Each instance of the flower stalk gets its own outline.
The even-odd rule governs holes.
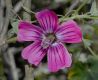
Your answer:
[[[59,21],[62,22],[69,20],[76,19],[98,19],[98,16],[94,16],[85,14],[81,15],[76,15],[69,17],[65,18],[67,17],[60,18]]]

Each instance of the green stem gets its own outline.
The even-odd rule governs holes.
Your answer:
[[[94,57],[98,57],[97,56],[93,50],[88,46],[87,48]]]
[[[85,14],[83,15],[75,15],[71,17],[66,18],[64,17],[59,19],[60,22],[63,22],[68,20],[77,19],[98,19],[98,16],[93,16]]]
[[[85,48],[89,50],[88,51],[93,55],[91,56],[94,56],[97,60],[98,56],[90,47],[91,46],[86,45],[84,41],[84,40],[83,38],[83,43]]]
[[[84,0],[83,2],[75,12],[76,13],[77,13],[81,10],[84,5],[85,7],[85,3],[86,4],[88,0]]]
[[[94,74],[92,73],[91,69],[89,69],[87,70],[93,79],[95,78]]]
[[[31,10],[24,6],[22,6],[24,10],[28,12],[29,13],[35,14],[35,12],[31,11]]]
[[[16,41],[17,39],[17,37],[13,37],[13,38],[3,41],[1,45],[0,43],[0,47],[1,47],[5,44],[8,44]]]
[[[14,38],[9,39],[6,41],[4,42],[8,43],[15,42],[17,39],[17,37],[12,37]]]

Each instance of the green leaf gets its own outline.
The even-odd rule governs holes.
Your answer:
[[[15,32],[14,33],[13,28],[12,28],[8,31],[7,38],[12,38],[10,37],[14,36]]]
[[[18,28],[19,20],[15,19],[11,22],[11,23],[13,30],[13,32],[17,34],[18,30]]]
[[[94,57],[90,57],[87,62],[88,63],[83,63],[79,61],[75,62],[71,68],[70,69],[68,75],[68,80],[98,80],[98,59],[97,61]]]
[[[73,65],[73,66],[70,70],[68,74],[68,80],[88,80],[87,77],[88,73],[87,75],[87,71],[85,67],[86,67],[86,64],[84,64],[80,62],[75,62]]]
[[[97,16],[98,16],[98,11],[96,3],[96,1],[94,0],[93,1],[90,12],[92,14],[90,15]]]
[[[89,71],[88,69],[89,74],[89,78],[92,80],[98,80],[98,59],[94,58],[96,57],[89,56],[88,62],[90,66],[89,67]]]

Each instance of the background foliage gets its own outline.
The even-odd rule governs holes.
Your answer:
[[[11,1],[12,3],[12,7],[11,4],[9,8],[6,4],[0,3],[0,10],[4,8],[7,12],[7,9],[6,7],[1,8],[2,6],[3,5],[8,7],[8,12],[3,13],[3,16],[0,16],[1,17],[6,17],[7,13],[8,15],[9,23],[7,24],[8,28],[5,32],[0,28],[1,31],[0,36],[3,32],[7,34],[2,36],[4,37],[3,39],[1,35],[0,38],[1,40],[0,45],[0,80],[34,80],[32,79],[37,80],[98,80],[98,1],[96,0],[31,0],[31,1],[29,4],[31,5],[31,9],[28,5],[26,6],[25,4],[26,0],[9,0],[5,0],[5,2],[9,1],[8,2],[7,4]],[[56,73],[52,73],[48,72],[47,67],[47,61],[46,56],[43,60],[42,65],[41,63],[39,67],[36,67],[28,66],[28,63],[21,58],[21,50],[28,45],[29,45],[29,42],[20,43],[16,41],[16,39],[18,28],[17,28],[19,20],[22,19],[26,19],[27,17],[25,16],[31,17],[31,22],[35,24],[36,24],[36,20],[34,16],[34,13],[45,8],[48,8],[55,11],[58,14],[60,23],[61,22],[66,21],[70,19],[74,19],[80,26],[83,33],[83,40],[81,43],[77,44],[66,44],[67,47],[69,51],[72,55],[73,59],[73,63],[71,67],[67,69],[61,70],[60,71]],[[6,23],[6,19],[5,21],[0,19],[0,22],[2,21]],[[27,16],[22,13],[26,12]],[[0,0],[0,2],[4,2],[4,0]],[[29,13],[30,16],[28,16]],[[1,14],[1,10],[0,12]]]

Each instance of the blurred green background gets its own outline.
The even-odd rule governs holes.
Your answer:
[[[9,43],[2,46],[0,46],[0,80],[98,80],[98,37],[98,2],[97,0],[0,0],[0,13],[3,13],[3,15],[0,15],[0,18],[6,18],[7,15],[7,13],[10,18],[8,23],[7,25],[8,27],[5,33],[7,34],[3,36],[7,38],[5,39],[12,39],[7,42]],[[29,64],[21,58],[21,52],[23,48],[30,44],[30,42],[26,43],[28,42],[21,43],[17,42],[15,37],[17,36],[17,28],[18,20],[19,18],[24,19],[28,18],[24,16],[27,16],[30,17],[32,22],[34,22],[34,24],[37,24],[35,20],[36,20],[34,16],[33,12],[36,12],[46,8],[50,9],[56,12],[61,20],[63,20],[62,19],[66,21],[69,17],[70,20],[71,18],[73,19],[80,25],[83,35],[83,40],[81,43],[77,44],[66,44],[67,47],[69,51],[72,55],[73,62],[71,67],[66,69],[66,68],[55,73],[50,73],[47,69],[47,58],[45,57],[42,62],[38,67],[36,67],[26,66]],[[79,15],[83,15],[86,14],[90,16],[90,18],[82,17],[84,18],[78,17],[76,16]],[[1,20],[0,22],[6,22],[6,20],[0,19]],[[6,3],[7,1],[9,5],[11,1],[11,5],[7,6]],[[28,68],[26,72],[26,70],[25,67]],[[28,3],[27,4],[28,1],[32,1]],[[73,18],[71,17],[75,16],[75,18]],[[2,23],[0,23],[1,27],[2,25]],[[0,33],[0,34],[1,35],[4,32]],[[0,28],[1,30],[3,29],[1,28]],[[30,5],[25,5],[28,4]],[[8,14],[7,12],[8,9]],[[1,42],[0,45],[2,42],[1,40]]]

